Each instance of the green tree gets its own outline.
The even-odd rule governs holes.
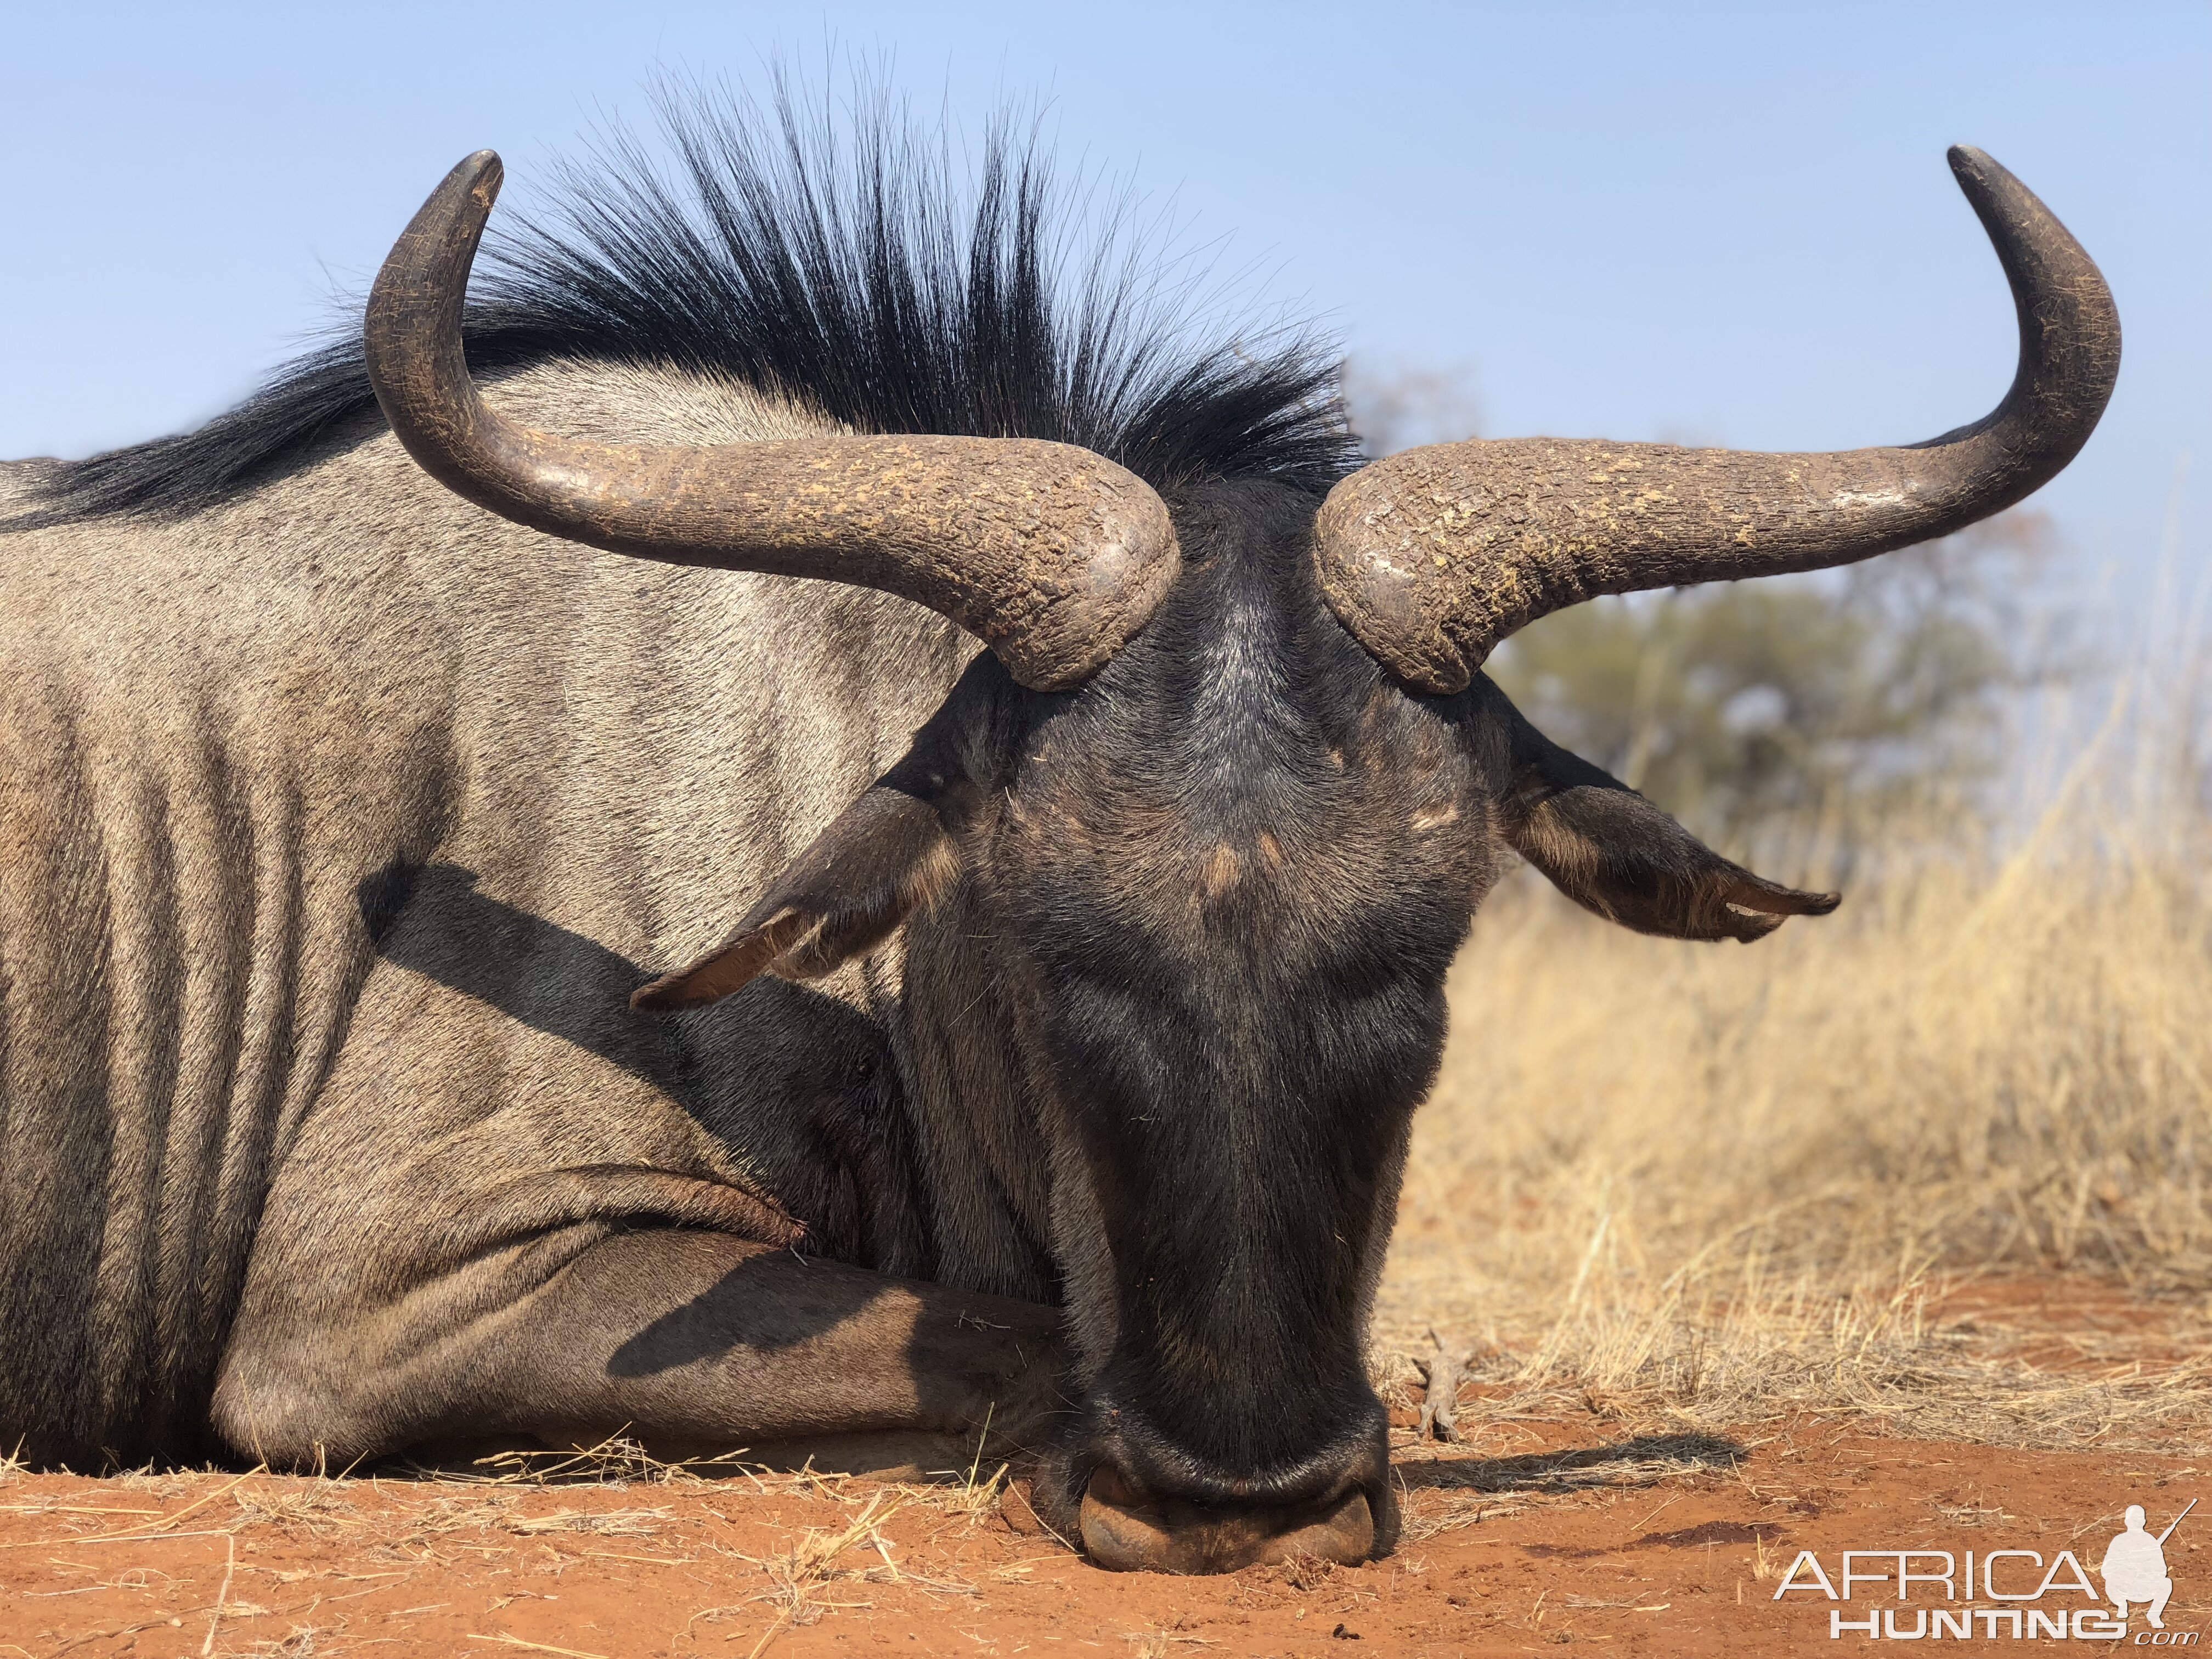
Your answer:
[[[1780,822],[1822,814],[1850,828],[1937,797],[1953,802],[2001,769],[2004,717],[2011,694],[2053,672],[2053,641],[2034,636],[2020,596],[2051,535],[2042,514],[2016,511],[1949,539],[1840,571],[1599,599],[1540,620],[1513,638],[1493,659],[1489,671],[1529,717],[1558,740],[1613,771],[1704,833],[1735,842]]]
[[[2026,603],[2053,536],[2046,516],[2018,508],[1953,538],[1835,571],[1599,599],[1541,619],[1504,643],[1487,671],[1547,733],[1638,788],[1700,833],[1735,848],[1819,821],[1838,835],[1844,857],[1858,832],[1911,806],[1966,805],[2002,767],[2005,723],[2021,689],[2063,672],[2072,651]],[[1472,369],[1352,361],[1343,376],[1346,408],[1370,455],[1468,437],[1478,423]]]

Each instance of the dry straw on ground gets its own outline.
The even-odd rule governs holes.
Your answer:
[[[1454,1027],[1441,1081],[1418,1122],[1397,1237],[1378,1306],[1378,1364],[1402,1385],[1437,1328],[1478,1355],[1471,1373],[1486,1397],[1461,1413],[1477,1438],[1518,1417],[1578,1410],[1719,1428],[1790,1408],[1850,1409],[1922,1434],[2027,1444],[2212,1444],[2212,1365],[2203,1362],[2203,1290],[2212,1284],[2212,868],[2193,688],[2142,676],[2122,686],[2099,731],[2081,735],[2040,811],[2008,837],[1964,807],[1923,823],[1878,825],[1835,917],[1792,923],[1756,947],[1699,946],[1633,937],[1582,915],[1523,874],[1486,907],[1452,981]],[[2112,1312],[2089,1316],[2053,1352],[2063,1320],[2003,1315],[2021,1273],[2104,1275],[2128,1292],[2106,1300],[2137,1321],[2126,1363],[2104,1364]],[[1820,881],[1827,855],[1814,832],[1769,874]],[[2140,1364],[2147,1340],[2172,1363]]]

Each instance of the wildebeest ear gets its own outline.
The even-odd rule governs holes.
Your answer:
[[[630,999],[634,1009],[666,1012],[709,1004],[740,989],[764,969],[792,980],[816,977],[879,944],[918,906],[929,902],[957,872],[957,854],[932,800],[909,793],[890,780],[895,773],[866,791],[818,836],[744,918],[728,939],[705,957],[639,988]]]
[[[977,657],[933,716],[917,732],[908,752],[830,824],[782,873],[720,947],[690,965],[655,980],[632,994],[634,1009],[667,1012],[704,1006],[739,990],[763,970],[793,980],[817,977],[882,942],[916,908],[933,902],[959,874],[958,849],[940,814],[948,803],[972,796],[969,773],[979,741],[988,746],[993,721],[1013,686],[997,659],[986,653]]]
[[[1522,723],[1516,757],[1522,766],[1502,813],[1509,842],[1567,896],[1601,917],[1641,933],[1686,939],[1751,942],[1775,930],[1788,915],[1830,914],[1840,902],[1840,894],[1800,891],[1767,880],[1712,852],[1643,796]]]

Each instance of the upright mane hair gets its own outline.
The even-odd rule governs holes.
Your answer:
[[[549,209],[489,247],[464,328],[468,361],[480,374],[562,359],[664,367],[732,380],[793,398],[863,433],[1048,438],[1099,452],[1165,491],[1201,477],[1269,477],[1319,495],[1359,463],[1339,396],[1336,354],[1310,332],[1277,329],[1202,344],[1188,315],[1188,289],[1146,267],[1142,241],[1109,233],[1080,261],[1066,259],[1051,216],[1063,199],[1036,146],[994,125],[969,191],[957,188],[943,143],[927,147],[883,94],[865,101],[848,141],[828,113],[804,109],[781,89],[765,105],[713,93],[662,97],[659,112],[676,166],[665,169],[626,136],[557,173]],[[356,326],[292,362],[245,402],[198,429],[52,467],[37,485],[33,514],[46,519],[186,514],[231,499],[325,445],[356,442],[380,428]]]

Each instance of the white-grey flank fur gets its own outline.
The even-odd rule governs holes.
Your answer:
[[[978,647],[949,623],[909,603],[837,584],[669,567],[590,550],[511,526],[441,489],[381,430],[213,509],[177,520],[99,520],[0,536],[0,1155],[1,1274],[51,1278],[0,1299],[51,1318],[0,1343],[0,1400],[79,1395],[58,1450],[137,1449],[189,1426],[210,1377],[214,1426],[233,1451],[273,1457],[388,1449],[416,1425],[381,1421],[414,1357],[377,1346],[402,1331],[411,1344],[484,1317],[605,1230],[592,1186],[507,1200],[500,1193],[529,1169],[644,1168],[765,1194],[803,1158],[773,1065],[784,1032],[728,1029],[708,1054],[712,1122],[574,1037],[598,1029],[617,1049],[656,1033],[619,1000],[627,985],[572,975],[544,953],[507,963],[500,1006],[405,963],[458,958],[465,979],[488,901],[656,969],[708,949],[793,855],[900,755]],[[615,441],[719,444],[829,429],[747,390],[667,372],[555,363],[490,383],[494,403],[528,424]],[[1005,1220],[949,1170],[939,1229],[945,1279],[1033,1294],[1020,1259],[992,1259]],[[812,986],[897,1030],[895,947]],[[362,895],[393,866],[429,866],[376,947]]]

